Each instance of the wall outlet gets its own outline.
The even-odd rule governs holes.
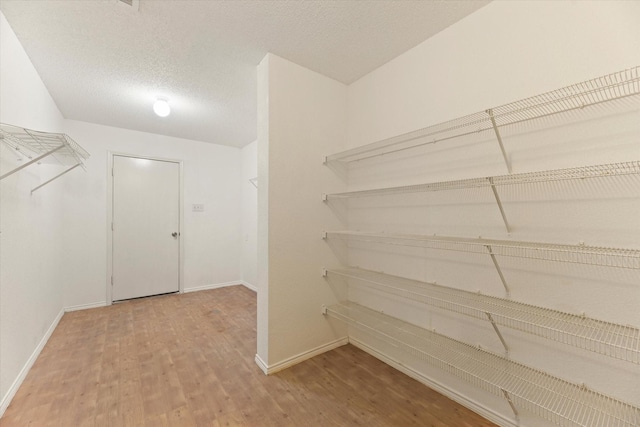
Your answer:
[[[192,204],[192,211],[195,212],[203,212],[205,211],[205,207],[204,204]]]

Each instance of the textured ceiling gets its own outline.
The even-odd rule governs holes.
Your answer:
[[[116,0],[82,0],[46,1],[0,0],[0,7],[64,116],[71,119],[239,147],[256,140],[256,66],[266,53],[270,52],[347,84],[352,82],[483,6],[487,1],[234,1],[139,0],[138,11]],[[150,106],[157,96],[167,97],[172,107],[172,114],[166,118],[155,117]]]

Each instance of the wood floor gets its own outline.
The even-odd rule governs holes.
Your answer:
[[[494,426],[488,421],[350,345],[341,347],[268,377],[264,375],[254,363],[256,344],[256,296],[242,285],[222,289],[136,300],[108,307],[65,314],[0,422],[0,427],[49,426],[73,427],[88,426],[118,427],[123,426],[297,426]]]

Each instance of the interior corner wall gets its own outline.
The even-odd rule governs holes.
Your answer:
[[[64,233],[62,226],[62,186],[52,184],[45,190],[30,195],[31,189],[63,169],[54,165],[34,164],[0,181],[0,417],[24,376],[25,368],[63,309],[62,249],[60,244]],[[44,131],[61,132],[64,119],[2,13],[0,11],[0,122]],[[4,144],[0,144],[0,174],[6,173],[25,162]]]
[[[321,237],[324,227],[341,228],[341,222],[321,200],[321,194],[328,190],[339,190],[345,184],[322,163],[324,155],[344,148],[346,135],[346,86],[340,83],[269,53],[258,67],[258,156],[259,198],[258,202],[259,268],[258,355],[269,369],[277,369],[293,361],[298,361],[338,343],[345,335],[344,329],[327,321],[321,314],[321,305],[335,303],[335,296],[322,277],[322,268],[337,265],[337,259]]]
[[[242,204],[241,211],[241,234],[242,238],[241,249],[241,277],[244,284],[250,288],[257,289],[257,194],[257,180],[255,186],[251,180],[257,177],[257,140],[241,149],[242,162],[241,171]]]
[[[359,146],[617,71],[640,65],[640,2],[501,2],[495,1],[348,86],[348,148]],[[438,201],[426,209],[427,228],[416,233],[577,244],[580,240],[590,245],[640,249],[640,200],[637,196],[638,180],[620,180],[617,187],[610,183],[513,187],[502,191],[505,208],[513,221],[511,234],[507,235],[493,204],[480,200],[473,191],[431,193],[423,198]],[[550,262],[536,264],[527,259],[500,260],[514,300],[619,323],[640,326],[638,273],[586,266],[571,268]],[[541,132],[525,125],[516,139],[502,136],[515,173],[639,160],[640,114],[637,104],[622,114],[596,107],[604,117],[601,122],[576,122],[587,130],[560,141],[557,136],[565,131],[560,120],[549,120],[552,129]],[[640,386],[638,366],[527,335],[523,337],[503,329],[513,359],[639,406]],[[507,174],[496,140],[491,140],[488,153],[470,146],[447,141],[432,145],[424,163],[411,165],[421,176],[420,181],[382,183],[386,177],[399,177],[398,162],[387,168],[380,159],[365,177],[363,161],[349,177],[350,190]],[[386,258],[379,254],[361,254],[350,252],[349,260],[353,265],[497,296],[503,291],[491,266],[486,270],[491,276],[468,274],[475,260],[461,256],[448,280],[434,279],[432,265],[443,260],[431,258],[415,270],[404,257]],[[391,355],[405,368],[440,385],[451,396],[490,415],[505,425],[513,425],[513,414],[505,401],[401,353]],[[457,316],[444,316],[439,323],[437,310],[422,310],[410,321],[499,353],[503,350],[488,322],[464,321]],[[381,215],[349,212],[349,228],[362,230],[412,226],[400,218],[416,219],[416,213],[398,207],[390,211],[378,198],[363,209],[379,208]],[[418,308],[391,299],[375,302],[374,308],[407,317]],[[520,412],[522,426],[550,425],[539,417]],[[482,215],[486,205],[492,224],[479,231],[487,217]],[[381,348],[379,342],[360,338],[373,349]],[[378,222],[384,213],[393,223]],[[357,302],[368,298],[357,294]],[[437,220],[440,211],[449,212]]]
[[[184,283],[185,290],[240,282],[241,177],[241,152],[239,148],[219,145],[71,120],[66,120],[65,132],[87,150],[91,156],[86,162],[86,172],[79,172],[80,178],[68,183],[65,202],[65,253],[67,269],[64,276],[67,284],[65,307],[104,304],[106,299],[107,273],[107,208],[108,152],[136,156],[183,161],[183,229],[181,233],[183,241]],[[191,204],[204,204],[204,212],[193,212]]]

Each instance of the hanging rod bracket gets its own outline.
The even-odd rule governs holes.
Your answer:
[[[501,388],[501,390],[505,398],[509,404],[513,412],[514,412],[515,418],[519,425],[520,418],[519,420],[519,414],[516,407],[515,406],[508,393],[506,390]]]
[[[495,133],[502,153],[505,163],[510,175],[512,172],[512,167],[505,150],[499,130],[493,114],[493,110],[491,109],[485,110],[489,116]]]
[[[503,285],[505,289],[507,297],[511,296],[510,295],[510,290],[507,284],[503,274],[491,247],[491,245],[485,245],[496,269]]]
[[[321,314],[323,315],[327,315],[327,306],[323,304],[322,306],[321,304]]]
[[[501,342],[505,349],[506,354],[508,357],[509,352],[509,348],[506,342],[497,325],[489,312],[485,312],[485,313],[492,325]]]
[[[66,146],[63,144],[41,155],[34,158],[28,162],[0,176],[0,180],[1,180],[17,172],[22,169],[23,169],[32,164],[37,162],[50,155],[61,149]]]
[[[326,268],[324,266],[322,269],[322,277],[327,277],[327,273],[328,273]]]
[[[61,173],[41,184],[31,190],[31,195],[36,191],[51,182],[81,165],[83,164],[81,163],[77,163],[77,164],[67,169]]]
[[[511,233],[511,229],[505,214],[503,206],[495,185],[494,182],[494,178],[492,177],[488,177],[488,180],[499,209],[507,232],[509,234]]]

